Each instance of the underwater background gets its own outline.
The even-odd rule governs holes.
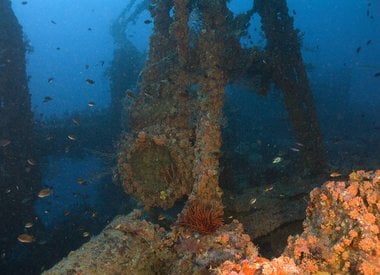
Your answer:
[[[202,81],[186,86],[187,97],[176,105],[163,95],[160,99],[164,107],[148,103],[156,98],[148,92],[156,89],[153,85],[169,86],[184,75],[176,76],[178,60],[156,80],[144,66],[153,59],[161,60],[172,44],[162,42],[163,50],[153,57],[150,41],[158,27],[149,10],[162,1],[131,0],[127,1],[63,0],[45,1],[41,0],[19,1],[0,0],[0,216],[3,222],[0,239],[0,269],[7,274],[40,274],[98,234],[118,215],[127,214],[134,209],[141,209],[144,218],[167,229],[175,222],[191,193],[187,182],[193,178],[184,167],[193,162],[192,158],[183,160],[182,167],[172,166],[171,162],[182,159],[160,149],[173,136],[178,140],[184,135],[189,136],[189,143],[183,146],[180,154],[187,157],[201,134],[188,133],[202,120],[193,117],[211,104],[193,108],[195,115],[187,113],[184,101],[193,102],[202,92]],[[259,65],[226,51],[226,67],[231,59],[245,68],[231,67],[227,79],[222,78],[224,90],[220,116],[221,148],[216,154],[220,187],[223,191],[224,223],[239,219],[264,258],[278,257],[286,245],[288,236],[301,233],[310,191],[332,177],[346,180],[352,170],[376,170],[380,165],[380,2],[367,0],[330,1],[326,0],[286,1],[289,17],[293,18],[307,80],[313,99],[313,106],[292,107],[282,88],[266,79],[268,71],[265,52],[268,43],[262,18],[257,12],[250,14],[254,0],[225,1],[232,19],[248,14],[252,15],[239,31],[239,19],[230,34],[244,51],[259,55]],[[310,141],[313,133],[297,136],[294,131],[296,108],[315,112],[319,137],[309,145],[316,159],[310,160],[300,136]],[[196,7],[203,1],[189,1],[194,10],[189,14],[188,25],[196,37],[189,48],[196,48],[203,34],[202,19]],[[155,185],[145,193],[155,192],[159,198],[146,197],[133,180],[128,169],[133,169],[138,182]],[[152,154],[146,153],[144,145],[134,145],[129,136],[132,132],[141,144],[152,135]],[[219,78],[204,68],[189,66],[191,73]],[[171,199],[168,191],[158,187],[167,184],[180,186]],[[176,117],[188,116],[189,125],[176,127]],[[157,129],[161,122],[170,125],[170,129],[162,136]],[[284,57],[293,60],[291,48]],[[141,162],[133,161],[137,154],[142,158]],[[151,178],[143,175],[157,170]],[[319,146],[323,147],[323,155],[317,153]],[[167,69],[164,65],[156,74]],[[178,84],[173,90],[184,88]],[[162,183],[155,176],[162,176]]]

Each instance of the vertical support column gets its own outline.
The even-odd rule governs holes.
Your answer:
[[[323,171],[326,166],[326,159],[324,147],[322,141],[322,136],[313,100],[312,92],[309,84],[301,53],[300,38],[298,33],[293,26],[293,20],[288,13],[288,8],[285,0],[255,0],[255,7],[262,20],[262,27],[267,39],[267,45],[266,49],[270,60],[266,60],[272,68],[272,77],[276,85],[283,90],[285,99],[285,106],[289,114],[290,119],[293,128],[296,141],[303,144],[301,155],[302,160],[311,173],[319,173]]]

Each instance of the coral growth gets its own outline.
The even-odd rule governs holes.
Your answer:
[[[282,256],[271,261],[260,258],[251,258],[235,263],[227,261],[216,270],[221,274],[310,274],[327,272],[325,274],[380,274],[380,170],[373,172],[358,171],[351,174],[348,181],[328,181],[320,188],[315,188],[310,194],[311,199],[307,211],[307,215],[304,225],[304,232],[299,236],[289,238],[287,247]]]
[[[200,201],[195,200],[190,202],[185,210],[180,217],[179,224],[190,228],[193,230],[205,235],[213,233],[223,224],[223,210],[218,207],[209,206]]]
[[[311,193],[311,199],[307,211],[307,217],[304,223],[304,233],[298,237],[290,237],[286,254],[294,258],[296,262],[304,269],[314,272],[318,270],[326,270],[333,272],[380,274],[380,170],[373,172],[358,171],[351,173],[348,182],[338,181],[329,181],[320,188],[314,189]]]

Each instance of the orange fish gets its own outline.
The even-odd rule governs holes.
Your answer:
[[[332,172],[330,175],[330,177],[334,178],[337,177],[341,177],[339,176],[343,175],[337,172]]]

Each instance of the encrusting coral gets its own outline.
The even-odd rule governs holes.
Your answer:
[[[359,171],[351,173],[347,182],[341,181],[328,181],[320,188],[315,188],[310,194],[310,201],[307,211],[307,216],[304,222],[304,232],[299,236],[289,238],[287,247],[282,256],[271,261],[260,258],[250,258],[237,263],[227,261],[217,269],[222,274],[313,274],[319,272],[338,274],[380,274],[380,170],[372,172]]]
[[[305,230],[301,236],[289,238],[289,243],[285,254],[294,258],[297,264],[310,271],[325,270],[332,272],[380,274],[380,170],[373,172],[358,171],[350,174],[348,182],[338,181],[330,181],[324,184],[322,188],[316,188],[311,193],[311,200],[307,209],[307,217],[304,223]]]

